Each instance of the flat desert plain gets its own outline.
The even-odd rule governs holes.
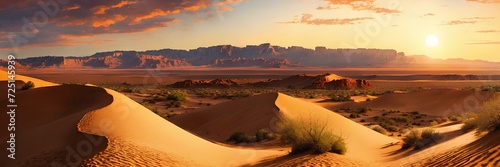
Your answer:
[[[16,160],[2,156],[0,166],[343,166],[500,166],[500,135],[498,122],[500,115],[500,100],[498,90],[500,72],[475,70],[456,72],[440,69],[410,71],[394,69],[376,69],[368,71],[364,69],[292,70],[242,70],[232,69],[220,70],[27,70],[18,72],[16,99],[18,103],[16,115]],[[269,87],[229,86],[175,88],[170,85],[181,80],[199,80],[226,79],[242,84],[272,79],[281,79],[298,74],[320,75],[327,72],[340,76],[370,81],[372,86],[366,89],[342,90],[313,90],[297,88]],[[21,91],[20,86],[32,81],[35,87]],[[8,131],[1,130],[2,141],[8,141]],[[7,125],[10,121],[8,117],[1,117],[1,125]],[[0,105],[5,106],[9,103],[6,97],[0,99]],[[2,70],[1,75],[5,86],[7,74]],[[1,155],[8,155],[8,150],[2,148]],[[1,147],[8,148],[10,143],[2,142]]]

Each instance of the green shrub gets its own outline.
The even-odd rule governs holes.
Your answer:
[[[227,141],[234,141],[236,143],[240,143],[245,142],[247,143],[251,141],[251,138],[243,132],[236,132],[232,134]]]
[[[185,101],[187,97],[187,93],[183,91],[175,90],[177,91],[173,91],[168,94],[166,98],[167,100],[180,101]]]
[[[334,153],[343,154],[347,151],[347,147],[344,139],[331,133],[327,128],[328,122],[321,123],[320,121],[316,120],[313,121],[312,119],[307,122],[303,121],[304,120],[298,121],[287,119],[283,121],[283,126],[280,131],[281,137],[281,141],[285,144],[292,145],[292,154],[305,152],[308,151],[313,151],[317,153],[333,152]]]
[[[423,131],[417,130],[412,130],[408,135],[403,138],[404,143],[402,147],[404,149],[413,147],[416,149],[420,149],[436,142],[441,139],[441,137],[439,133],[435,132],[435,130],[433,129],[427,128],[429,129],[424,129]]]
[[[29,81],[23,85],[21,89],[23,90],[27,90],[35,87],[35,84],[31,81]]]
[[[382,127],[377,125],[378,126],[373,127],[372,129],[377,132],[385,135],[387,134],[387,130]]]

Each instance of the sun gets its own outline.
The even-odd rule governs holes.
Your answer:
[[[438,45],[439,44],[439,40],[437,36],[435,35],[428,35],[426,38],[426,44],[430,47],[434,47]]]

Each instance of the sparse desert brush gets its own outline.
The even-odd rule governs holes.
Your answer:
[[[170,92],[169,93],[166,98],[167,100],[180,101],[185,101],[187,97],[187,93],[184,91],[179,90],[175,90]]]
[[[23,85],[21,89],[23,90],[27,90],[35,87],[35,84],[31,81],[26,82],[24,85]]]
[[[295,120],[287,118],[282,119],[281,130],[280,128],[281,141],[284,143],[292,146],[292,154],[305,152],[309,151],[313,151],[317,153],[333,152],[334,153],[343,154],[347,151],[347,147],[345,142],[343,138],[339,136],[332,134],[328,126],[328,121],[321,121],[318,119],[313,119],[311,116],[310,119],[306,121],[301,119],[302,120]]]
[[[421,130],[414,130],[410,131],[410,133],[403,138],[404,145],[403,143],[402,149],[410,148],[412,147],[416,149],[419,149],[427,146],[436,142],[441,139],[441,135],[434,130],[435,129],[428,128],[427,129]]]
[[[433,120],[434,121],[429,122],[429,127],[435,126],[439,124],[437,121]]]
[[[227,141],[232,141],[236,143],[238,143],[247,142],[245,143],[251,142],[251,137],[247,135],[243,132],[236,132],[232,134]]]
[[[465,121],[464,120],[464,125],[462,125],[461,130],[463,133],[471,131],[477,128],[477,124],[474,119],[469,119]]]
[[[471,121],[477,125],[479,131],[492,131],[499,130],[500,128],[500,97],[496,97],[484,103],[483,104],[482,106],[478,108],[477,113],[477,118],[475,118],[475,121]]]
[[[276,135],[274,133],[270,132],[269,131],[265,129],[261,129],[256,132],[255,137],[256,142],[259,142],[265,140],[272,140],[276,138]]]
[[[372,129],[377,132],[385,135],[387,134],[387,130],[382,127],[378,125],[376,127],[375,125]]]

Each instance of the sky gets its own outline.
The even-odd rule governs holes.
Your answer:
[[[176,49],[188,49],[227,44],[237,46],[255,45],[265,43],[286,47],[291,46],[301,46],[307,48],[322,46],[329,48],[369,48],[394,49],[407,55],[426,55],[433,58],[446,59],[452,58],[477,59],[500,62],[500,0],[105,0],[20,0],[4,2],[0,5],[0,55],[15,54],[18,58],[41,56],[88,56],[98,52],[121,50],[135,50],[139,51],[169,48]],[[433,34],[439,41],[436,47],[426,43],[426,38]]]

